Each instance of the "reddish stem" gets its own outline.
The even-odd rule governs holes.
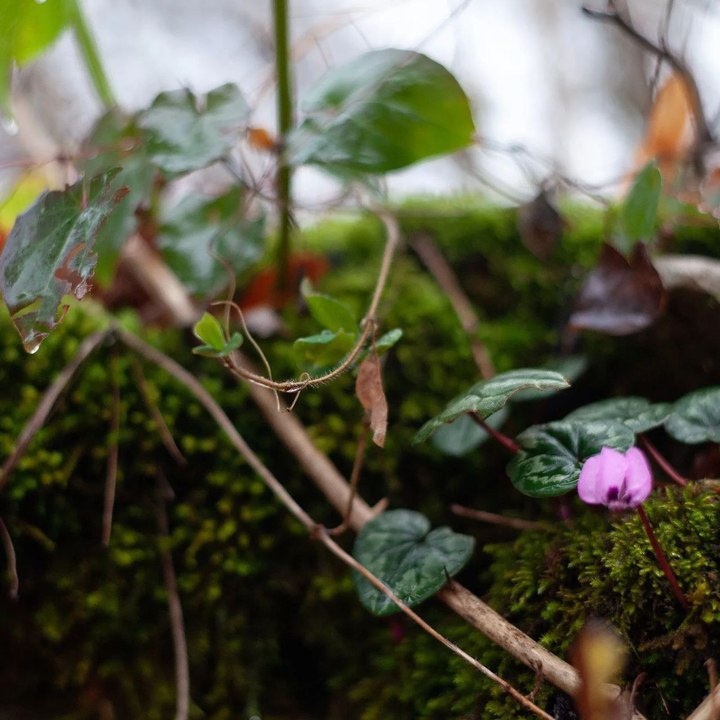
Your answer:
[[[495,440],[512,453],[518,453],[521,449],[519,445],[511,438],[492,427],[484,420],[480,416],[473,412],[470,416],[476,424],[480,426],[484,430]]]
[[[670,464],[659,452],[655,447],[643,434],[638,434],[638,438],[643,447],[658,466],[669,478],[682,487],[687,486],[687,480],[678,474],[676,470]]]
[[[685,596],[680,588],[676,577],[670,565],[668,560],[661,547],[650,522],[642,506],[638,505],[636,509],[659,564],[669,583],[675,597],[685,611],[689,611],[690,606]]]

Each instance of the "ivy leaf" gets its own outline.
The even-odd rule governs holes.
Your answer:
[[[422,442],[432,435],[442,424],[452,422],[462,414],[473,412],[485,420],[502,408],[515,393],[531,388],[538,390],[555,391],[569,387],[569,383],[561,374],[554,371],[530,368],[514,370],[499,374],[488,380],[480,381],[450,402],[444,411],[424,424],[413,439],[413,445]]]
[[[320,325],[332,332],[343,330],[350,332],[357,328],[357,321],[351,309],[345,304],[332,297],[323,294],[309,292],[303,294],[311,315]]]
[[[332,332],[324,329],[321,333],[315,335],[297,339],[292,346],[296,361],[302,370],[316,372],[328,369],[337,364],[354,346],[356,339],[356,334],[347,332],[343,330]]]
[[[330,70],[304,100],[302,106],[308,116],[288,138],[288,159],[293,164],[315,164],[340,173],[383,173],[401,168],[429,157],[453,152],[471,144],[474,127],[469,101],[454,77],[442,66],[420,53],[395,49],[367,52],[345,65]]]
[[[205,344],[194,348],[192,353],[209,357],[225,357],[241,346],[243,339],[242,335],[236,332],[226,341],[225,334],[221,325],[217,318],[206,312],[197,322],[193,329],[193,334]]]
[[[665,428],[670,435],[679,441],[690,444],[696,444],[706,442],[720,442],[720,386],[701,389],[688,394],[681,398],[673,405],[671,414],[665,423]]]
[[[489,434],[468,415],[464,413],[451,423],[442,425],[437,429],[432,438],[432,445],[445,454],[454,457],[462,457],[488,440]],[[508,408],[504,407],[485,421],[492,427],[497,429],[503,425],[509,416]]]
[[[228,268],[238,274],[248,269],[258,261],[262,254],[265,235],[265,216],[261,215],[254,219],[247,219],[243,213],[243,191],[237,187],[223,195],[209,200],[201,196],[191,195],[185,198],[166,215],[160,228],[157,245],[167,264],[182,282],[191,294],[207,298],[215,295],[228,284]]]
[[[585,421],[598,420],[620,421],[629,427],[635,434],[646,432],[663,424],[671,414],[671,403],[665,403],[652,404],[644,398],[631,396],[622,398],[613,398],[586,405],[577,409],[566,416],[565,420],[581,420]]]
[[[600,452],[604,446],[625,452],[634,444],[634,433],[626,424],[616,421],[593,421],[565,420],[530,427],[515,438],[522,449],[514,456],[507,469],[513,485],[522,493],[536,497],[544,497],[560,495],[574,488],[577,484],[582,466],[586,459]]]
[[[94,243],[99,229],[126,192],[126,188],[116,189],[111,184],[114,173],[107,173],[88,182],[82,180],[64,190],[43,193],[29,209],[18,217],[0,256],[0,289],[27,352],[35,352],[49,332],[61,321],[67,306],[60,308],[63,295],[73,294],[80,300],[90,289],[97,258],[94,249]]]
[[[354,557],[384,583],[408,606],[414,607],[433,595],[445,585],[448,578],[458,573],[470,558],[474,549],[474,539],[469,536],[455,533],[446,527],[432,529],[429,520],[419,513],[408,510],[400,509],[385,512],[365,524],[356,539],[353,551]],[[354,573],[355,585],[362,604],[375,615],[384,616],[398,611],[397,606],[358,573]]]
[[[146,136],[147,151],[154,164],[169,176],[179,175],[205,167],[225,157],[235,144],[249,117],[249,107],[239,89],[234,84],[226,84],[211,91],[202,99],[186,89],[159,94],[150,107],[139,115],[138,122]]]
[[[619,222],[621,232],[622,244],[620,248],[623,252],[630,252],[633,246],[637,242],[650,239],[654,234],[657,217],[657,213],[662,187],[662,176],[654,163],[650,163],[639,173],[631,190],[620,211]]]
[[[13,62],[19,65],[26,64],[51,45],[71,22],[75,0],[48,0],[41,2],[34,0],[0,0],[0,111],[9,114],[9,100],[10,80]]]

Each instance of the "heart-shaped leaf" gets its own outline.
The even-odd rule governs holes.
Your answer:
[[[536,390],[555,391],[569,387],[568,381],[558,372],[547,370],[530,368],[514,370],[499,374],[488,380],[480,381],[450,402],[444,411],[424,424],[414,437],[413,444],[420,443],[432,435],[442,424],[452,422],[462,414],[473,412],[485,420],[502,408],[515,393],[531,388]]]
[[[437,429],[432,438],[432,446],[449,456],[460,457],[481,445],[490,438],[489,434],[468,415],[464,414],[449,424],[443,424]],[[485,420],[487,424],[496,429],[502,426],[509,416],[509,410],[505,407]]]
[[[616,420],[624,423],[635,433],[643,433],[663,424],[671,414],[671,403],[665,403],[652,404],[644,398],[631,396],[622,398],[613,398],[586,405],[577,409],[565,417],[566,420]]]
[[[522,448],[514,457],[507,468],[512,483],[522,493],[536,497],[544,497],[560,495],[574,488],[577,484],[583,463],[591,456],[599,453],[604,446],[625,452],[634,444],[634,433],[627,425],[618,421],[593,421],[565,420],[530,427],[515,438]]]
[[[249,107],[239,89],[234,84],[227,84],[210,91],[203,100],[186,89],[163,93],[157,96],[151,107],[139,115],[138,124],[145,131],[147,152],[155,165],[171,177],[205,167],[221,159],[227,155],[239,138],[249,116]]]
[[[575,307],[568,324],[575,329],[588,329],[619,336],[635,333],[649,326],[659,317],[665,306],[666,296],[660,277],[650,260],[644,245],[638,242],[629,260],[611,245],[604,244],[597,265],[586,278],[575,303]]]
[[[696,444],[706,442],[720,442],[720,387],[709,387],[690,393],[681,398],[673,405],[671,414],[665,424],[666,431],[679,441],[690,444]]]
[[[474,549],[474,539],[469,536],[455,533],[447,527],[432,529],[429,520],[419,513],[408,510],[400,509],[385,512],[365,524],[355,541],[353,552],[354,557],[384,583],[408,606],[413,607],[432,596],[446,584],[448,578],[458,573],[471,557]],[[389,615],[399,610],[389,598],[374,587],[358,573],[354,573],[355,584],[361,603],[375,615]]]
[[[293,164],[316,164],[341,173],[353,172],[382,173],[401,168],[428,157],[453,152],[469,145],[475,129],[468,99],[454,77],[443,67],[426,56],[413,51],[386,49],[366,53],[345,65],[330,70],[304,100],[302,106],[308,116],[288,139],[288,159]]]
[[[33,352],[38,349],[42,341],[61,320],[66,308],[61,309],[61,301],[64,295],[74,294],[79,300],[89,291],[97,259],[94,244],[99,229],[126,192],[125,188],[117,189],[110,184],[114,173],[108,173],[89,181],[81,180],[64,190],[43,193],[27,211],[18,217],[0,256],[0,289],[27,351]]]

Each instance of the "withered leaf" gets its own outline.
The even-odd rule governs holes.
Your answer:
[[[381,369],[379,357],[373,352],[365,358],[359,368],[356,383],[356,394],[368,417],[370,426],[373,433],[373,440],[378,446],[383,447],[385,441],[388,416],[388,407],[382,384]]]
[[[666,294],[662,282],[647,253],[645,246],[637,242],[628,260],[615,248],[608,244],[603,244],[598,264],[588,275],[576,299],[574,310],[569,320],[569,326],[574,329],[588,329],[619,336],[635,333],[651,325],[663,312],[666,300]]]
[[[552,202],[547,192],[544,188],[534,199],[520,208],[518,214],[518,227],[523,244],[537,257],[542,260],[549,259],[562,234],[565,227],[565,221]]]

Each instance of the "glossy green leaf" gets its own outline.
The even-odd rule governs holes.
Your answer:
[[[536,497],[544,497],[560,495],[576,487],[582,466],[586,459],[600,452],[604,446],[625,452],[634,444],[635,435],[627,425],[618,421],[606,421],[564,420],[530,427],[515,438],[522,449],[513,458],[508,467],[508,473],[513,484],[521,493]]]
[[[302,106],[308,116],[288,139],[288,160],[294,164],[316,164],[338,172],[382,173],[398,169],[432,156],[450,153],[468,146],[472,140],[474,126],[469,101],[454,77],[442,66],[420,53],[404,50],[386,49],[366,53],[345,65],[330,70],[304,100]]]
[[[685,443],[694,444],[705,442],[720,442],[720,387],[716,386],[695,391],[679,399],[672,407],[672,412],[666,422],[665,427],[668,433],[678,440]]]
[[[429,520],[417,512],[400,509],[385,512],[366,523],[358,535],[353,550],[354,557],[384,583],[408,606],[413,607],[432,596],[446,584],[448,578],[458,573],[471,557],[474,549],[474,539],[469,536],[455,533],[447,527],[432,529]],[[398,611],[397,606],[359,574],[354,572],[356,588],[362,604],[374,614],[384,616]]]
[[[461,415],[472,411],[485,420],[502,408],[514,394],[522,390],[531,389],[547,391],[556,391],[570,387],[567,381],[559,372],[532,368],[514,370],[499,374],[488,380],[480,381],[450,402],[444,411],[424,424],[412,440],[414,444],[420,443],[432,435],[442,424],[451,422]]]
[[[643,433],[663,424],[671,413],[671,404],[667,403],[652,404],[647,399],[631,396],[620,398],[613,398],[586,405],[577,409],[565,417],[566,420],[616,420],[624,423],[635,433]]]
[[[226,341],[223,344],[219,349],[210,345],[205,345],[197,346],[192,349],[193,354],[214,358],[220,358],[228,356],[242,345],[243,341],[243,337],[239,332],[234,332],[230,338]]]
[[[95,279],[102,286],[109,286],[112,281],[123,243],[137,228],[138,223],[136,213],[137,209],[146,206],[150,199],[153,180],[156,172],[146,153],[141,133],[134,120],[113,109],[100,118],[84,143],[80,155],[83,160],[81,166],[85,175],[92,176],[106,172],[113,168],[120,168],[112,183],[116,188],[126,187],[128,192],[99,232],[96,241],[96,250],[98,257]]]
[[[206,345],[215,350],[221,350],[225,345],[225,335],[222,326],[217,318],[206,311],[199,320],[195,324],[193,330],[194,335]]]
[[[343,330],[350,332],[356,330],[358,323],[351,309],[345,304],[329,296],[317,293],[306,293],[304,297],[311,315],[320,325],[332,332]]]
[[[382,354],[392,348],[402,337],[403,333],[400,328],[394,328],[381,336],[375,341],[374,346],[375,351],[379,354]]]
[[[149,109],[139,115],[138,123],[145,133],[147,151],[154,164],[167,174],[171,176],[185,173],[205,167],[225,157],[238,140],[249,116],[249,107],[239,89],[234,84],[226,84],[211,91],[204,98],[198,97],[186,89],[159,94]]]
[[[304,370],[316,372],[330,368],[339,363],[342,359],[352,348],[356,341],[356,334],[342,330],[335,332],[325,330],[319,334],[298,339],[293,343],[293,351],[299,367]]]
[[[89,181],[80,181],[62,191],[44,192],[27,211],[18,217],[0,256],[0,289],[27,351],[35,352],[42,341],[61,320],[66,308],[61,308],[61,301],[64,295],[74,294],[80,300],[90,289],[97,258],[93,247],[99,229],[125,193],[111,186],[113,174],[109,173]]]
[[[445,454],[455,457],[461,457],[481,445],[489,439],[489,434],[468,415],[464,413],[450,424],[444,424],[437,429],[432,438],[432,445]],[[496,429],[502,426],[509,416],[508,408],[504,407],[496,413],[490,416],[486,421],[490,426]]]
[[[236,275],[246,270],[256,263],[262,255],[265,237],[265,218],[263,214],[252,220],[244,216],[243,194],[240,189],[234,188],[223,195],[212,199],[190,194],[164,216],[157,242],[157,246],[167,264],[182,282],[191,294],[204,297],[213,297],[229,283],[229,269]]]
[[[622,236],[622,240],[618,242],[620,250],[625,253],[629,252],[635,243],[652,238],[654,234],[657,220],[657,213],[662,187],[662,177],[655,163],[650,163],[638,175],[632,188],[620,211],[619,223]]]
[[[559,373],[571,384],[586,372],[588,365],[588,360],[586,356],[582,355],[570,355],[568,356],[556,357],[543,364],[541,369],[554,371]],[[511,399],[513,403],[518,402],[534,401],[545,399],[566,388],[564,387],[555,391],[530,389],[522,390],[514,394]]]
[[[11,72],[13,63],[20,65],[27,63],[51,45],[68,25],[71,19],[75,0],[45,0],[41,2],[34,0],[0,0],[0,111],[9,114],[9,93]]]

